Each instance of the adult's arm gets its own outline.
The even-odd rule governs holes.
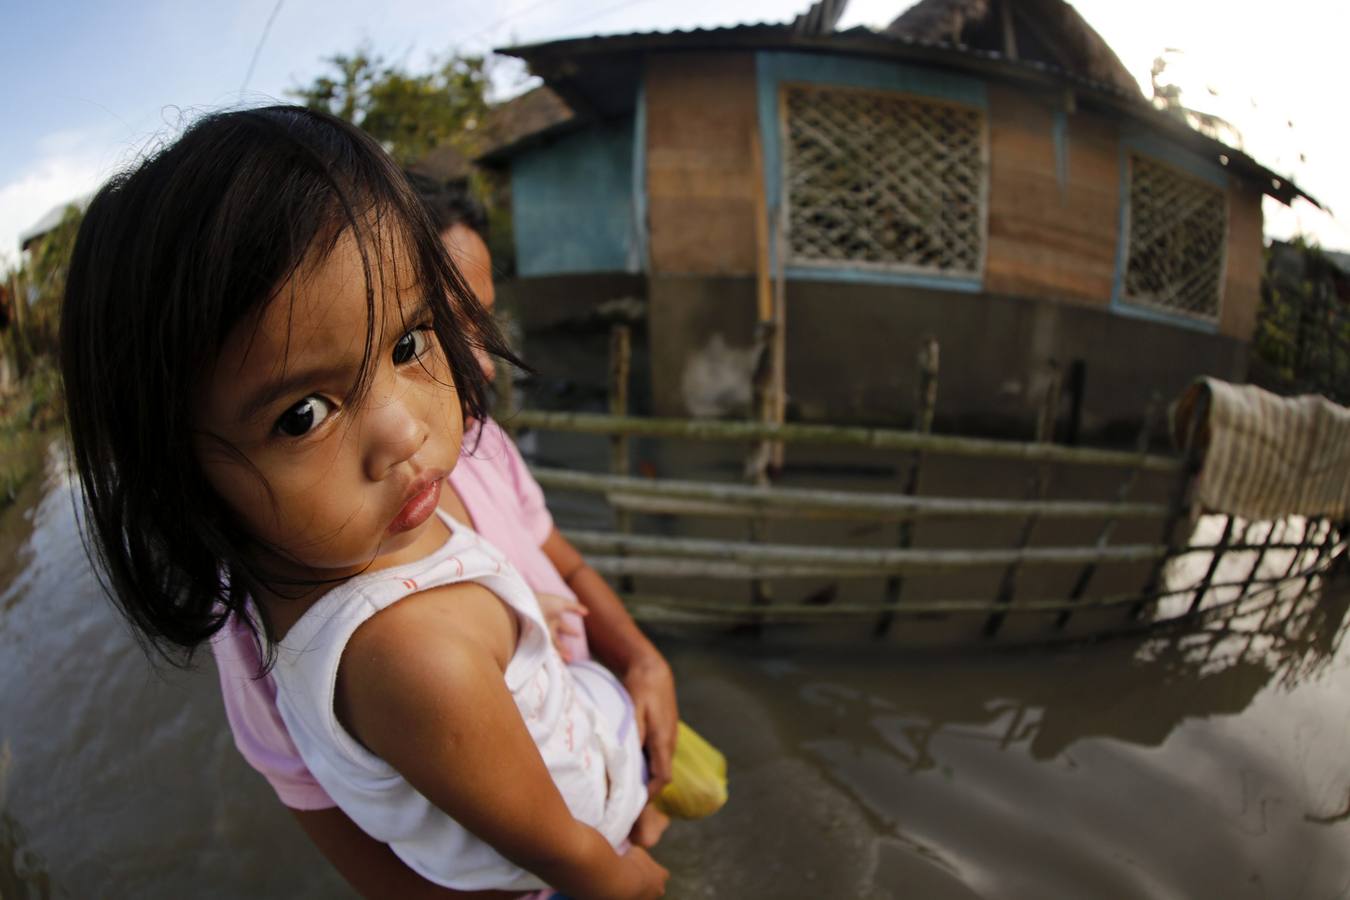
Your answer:
[[[651,779],[648,787],[653,795],[669,782],[677,730],[678,710],[673,675],[668,663],[660,652],[640,630],[620,600],[600,574],[587,564],[579,551],[554,527],[541,545],[544,552],[588,612],[585,621],[586,633],[592,654],[620,677],[634,702],[635,714],[643,744],[647,751]]]
[[[337,807],[315,810],[290,810],[302,829],[345,880],[366,900],[515,900],[521,896],[518,892],[488,891],[460,891],[440,886],[428,881],[409,868],[388,846],[370,837]]]

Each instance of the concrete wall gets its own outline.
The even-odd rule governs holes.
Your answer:
[[[1246,369],[1246,345],[1221,335],[1209,335],[1078,305],[989,294],[966,294],[916,288],[818,282],[792,282],[787,293],[789,416],[809,421],[856,422],[908,426],[913,410],[916,352],[922,335],[934,334],[942,344],[938,415],[940,429],[1028,435],[1046,387],[1051,358],[1066,368],[1076,358],[1086,362],[1082,426],[1085,437],[1124,438],[1136,427],[1154,390],[1170,400],[1197,374],[1242,379]],[[754,279],[657,276],[648,284],[650,333],[658,336],[651,349],[653,402],[656,415],[687,415],[696,407],[726,415],[745,414],[748,390],[735,391],[734,375],[748,373],[754,314]]]
[[[512,160],[511,175],[513,225],[518,273],[524,277],[570,273],[641,270],[640,247],[633,189],[634,124],[631,118],[593,126],[523,153]]]

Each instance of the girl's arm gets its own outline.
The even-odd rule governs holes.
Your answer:
[[[345,880],[366,900],[518,900],[520,893],[504,891],[460,891],[440,886],[426,880],[412,870],[386,845],[370,837],[337,807],[318,810],[290,810],[303,830]]]
[[[356,738],[398,770],[424,796],[507,859],[566,894],[592,899],[661,897],[668,873],[637,847],[620,856],[599,832],[575,820],[561,797],[507,688],[502,674],[514,648],[514,634],[505,605],[482,586],[465,583],[439,588],[409,597],[371,617],[355,632],[342,655],[335,704],[339,717]]]
[[[253,638],[233,618],[212,643],[227,720],[243,758],[271,784],[282,804],[294,815],[302,829],[329,862],[365,900],[513,900],[519,892],[461,892],[433,884],[409,868],[389,847],[366,834],[337,807],[305,766],[275,707],[275,685],[270,673],[258,677],[261,661]]]
[[[647,751],[651,778],[649,789],[653,796],[669,781],[677,731],[678,713],[673,675],[667,661],[640,630],[611,588],[557,529],[553,527],[541,548],[588,611],[585,622],[588,641],[594,655],[621,678],[633,701],[642,742]]]

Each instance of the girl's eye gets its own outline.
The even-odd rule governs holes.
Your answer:
[[[393,350],[393,360],[396,364],[400,365],[421,357],[431,348],[431,327],[423,326],[412,330],[403,335],[395,344]]]
[[[284,412],[276,423],[276,430],[282,434],[292,437],[303,437],[332,413],[332,406],[328,401],[316,395],[310,395]]]

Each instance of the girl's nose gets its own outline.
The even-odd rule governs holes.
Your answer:
[[[365,417],[365,448],[366,474],[372,480],[381,480],[400,464],[413,457],[429,437],[427,422],[409,405],[407,394],[387,393],[380,397],[377,387],[373,386]]]

